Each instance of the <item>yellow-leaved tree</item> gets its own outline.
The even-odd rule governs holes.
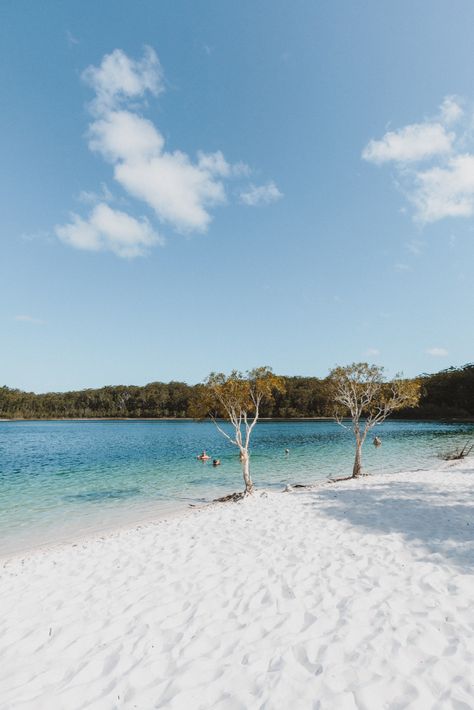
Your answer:
[[[197,418],[210,417],[221,434],[239,450],[245,488],[242,496],[251,495],[254,489],[250,471],[250,442],[252,433],[260,415],[262,402],[271,400],[276,392],[285,392],[284,379],[275,375],[269,367],[259,367],[244,373],[234,370],[228,375],[221,373],[211,373],[202,385],[197,387],[192,406],[192,415]],[[231,427],[230,432],[225,430],[224,421],[230,422]]]

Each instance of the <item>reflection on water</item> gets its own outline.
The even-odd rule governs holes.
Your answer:
[[[237,451],[216,431],[213,423],[141,421],[72,422],[0,422],[0,553],[27,547],[34,543],[52,542],[64,536],[72,536],[155,516],[241,488],[241,473]],[[257,486],[280,487],[285,483],[308,482],[334,475],[350,474],[354,452],[352,433],[332,422],[305,421],[301,422],[260,422],[254,432],[251,463],[252,473]],[[367,472],[391,472],[406,469],[427,468],[439,465],[439,454],[465,442],[474,432],[473,424],[389,421],[377,429],[383,445],[376,449],[369,439],[365,445],[363,465]],[[205,448],[212,457],[220,458],[221,466],[215,469],[210,462],[197,461],[196,454]]]

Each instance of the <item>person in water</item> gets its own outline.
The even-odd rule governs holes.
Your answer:
[[[375,436],[373,440],[373,444],[376,448],[377,447],[381,446],[382,443],[380,438],[377,436]]]
[[[210,457],[207,453],[206,450],[203,450],[201,454],[197,456],[198,460],[204,460],[202,461],[210,459]]]
[[[221,463],[219,459],[213,459],[212,465],[215,467],[221,465]]]

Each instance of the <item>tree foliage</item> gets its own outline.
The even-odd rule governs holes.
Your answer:
[[[171,382],[167,384],[155,382],[142,387],[134,386],[107,386],[102,388],[68,392],[39,394],[29,393],[0,386],[0,417],[9,418],[43,419],[52,418],[180,418],[189,416],[188,410],[193,388],[183,382]]]
[[[435,374],[424,374],[419,377],[420,387],[420,401],[418,408],[405,408],[397,415],[403,418],[434,419],[469,419],[474,417],[474,364],[470,363],[458,368],[452,367]]]
[[[0,386],[0,418],[46,419],[51,418],[180,418],[193,416],[192,408],[196,393],[203,385],[191,385],[181,382],[155,382],[142,386],[119,385],[78,391],[37,394]],[[420,385],[420,402],[418,407],[406,407],[396,413],[396,417],[405,418],[433,419],[454,418],[463,419],[474,418],[474,364],[467,364],[460,368],[453,368],[431,375],[422,375],[416,380]],[[333,412],[329,380],[312,377],[283,377],[285,392],[276,391],[271,399],[262,401],[260,416],[292,419],[296,418],[332,416]]]

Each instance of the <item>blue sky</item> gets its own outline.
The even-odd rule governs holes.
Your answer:
[[[197,383],[211,371],[270,364],[278,373],[324,376],[333,365],[367,359],[410,375],[472,361],[474,340],[471,323],[474,302],[471,276],[474,253],[474,87],[472,83],[474,4],[461,0],[455,6],[435,0],[380,2],[182,1],[23,2],[4,0],[0,7],[1,283],[0,381],[8,386],[43,391],[177,379]]]

